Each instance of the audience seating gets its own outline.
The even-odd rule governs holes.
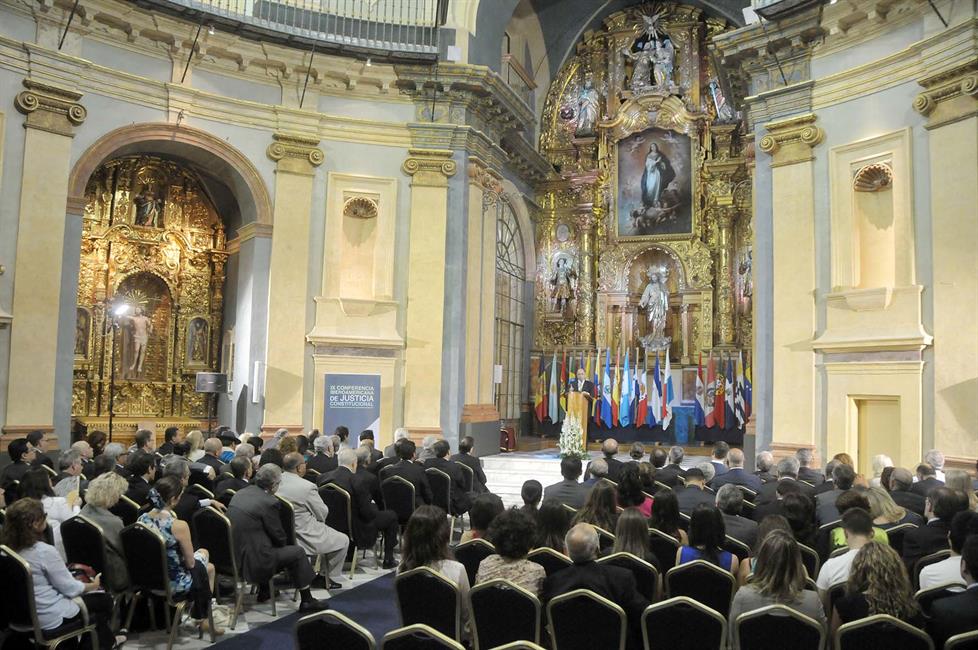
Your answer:
[[[547,576],[551,575],[555,572],[573,564],[569,557],[553,549],[546,547],[540,547],[529,552],[527,559],[538,564],[544,568]]]
[[[200,499],[215,499],[215,494],[208,488],[200,484],[190,484],[186,489],[186,491],[196,496]]]
[[[903,542],[905,535],[908,531],[917,529],[917,525],[910,523],[905,523],[886,529],[889,545],[896,551],[898,555],[903,555]]]
[[[95,523],[81,515],[75,515],[61,524],[60,529],[67,562],[84,564],[90,566],[96,574],[103,573],[106,565],[106,551],[105,542],[101,528]]]
[[[470,493],[474,491],[474,470],[466,464],[457,461],[453,461],[456,466],[461,469],[464,483],[465,491]]]
[[[598,526],[594,526],[594,527],[598,534],[599,538],[599,548],[603,551],[612,548],[616,540],[616,536],[612,533]]]
[[[624,650],[627,636],[627,618],[623,609],[611,601],[589,590],[577,589],[553,598],[547,605],[547,613],[554,647],[563,650],[594,650],[598,648],[602,650]]]
[[[737,557],[740,562],[750,556],[750,548],[742,542],[726,534],[724,542],[721,548],[731,553]]]
[[[829,555],[829,559],[833,558],[838,557],[845,554],[850,550],[847,546],[844,546],[839,548],[834,549]]]
[[[140,596],[163,598],[165,603],[166,627],[168,631],[167,650],[171,650],[179,631],[182,613],[187,603],[186,599],[175,600],[171,588],[166,552],[165,541],[160,534],[140,523],[136,523],[123,529],[121,536],[133,594],[126,622],[126,629],[130,628],[136,605]],[[215,642],[213,616],[209,609],[208,614],[211,644]],[[171,607],[174,611],[171,615]]]
[[[230,506],[230,502],[236,493],[236,491],[230,488],[228,488],[220,492],[221,493],[217,495],[216,499],[226,507]]]
[[[350,540],[350,547],[352,551],[352,556],[350,572],[350,579],[352,580],[356,570],[358,554],[358,548],[353,532],[352,496],[343,488],[333,483],[328,483],[319,488],[319,495],[329,510],[325,524],[335,530],[346,535]]]
[[[740,650],[781,650],[786,647],[786,641],[790,640],[791,650],[820,650],[823,646],[826,634],[826,630],[823,624],[791,608],[775,604],[741,614],[734,623],[733,637],[738,639]]]
[[[424,470],[431,488],[432,496],[432,504],[440,508],[446,512],[450,520],[450,536],[454,536],[456,517],[457,514],[452,506],[452,479],[448,474],[441,470],[433,467],[430,467]]]
[[[691,518],[687,513],[679,512],[680,516],[679,523],[680,529],[688,533],[689,526]]]
[[[646,608],[642,616],[642,630],[644,646],[647,650],[714,650],[724,647],[727,634],[727,623],[726,618],[714,610],[686,596],[677,596],[661,602],[652,604]]]
[[[815,579],[817,576],[821,565],[818,553],[810,547],[799,543],[799,549],[801,553],[801,558],[810,579]]]
[[[834,609],[834,603],[846,593],[846,582],[840,582],[829,586],[829,605],[826,613],[828,618],[831,616]]]
[[[321,476],[320,472],[312,468],[307,467],[305,472],[304,477],[311,482],[317,483],[317,479]]]
[[[835,650],[871,650],[887,648],[903,650],[934,650],[933,643],[929,636],[919,629],[894,617],[881,614],[844,624],[835,633]]]
[[[403,625],[421,624],[430,626],[445,635],[457,641],[461,638],[461,627],[460,618],[462,602],[456,585],[441,574],[427,567],[419,567],[397,575],[394,582],[396,598]]]
[[[911,577],[914,589],[919,587],[919,579],[922,569],[929,565],[934,564],[950,557],[951,552],[950,549],[944,549],[917,559],[914,565]]]
[[[528,591],[506,580],[496,579],[473,586],[469,592],[475,645],[477,649],[492,648],[516,641],[530,641],[539,644],[541,632],[541,604],[537,597]]]
[[[665,578],[666,593],[668,597],[681,596],[688,596],[718,612],[724,617],[728,614],[737,581],[731,573],[705,560],[694,560],[694,561],[676,566],[668,571]]]
[[[649,528],[651,550],[659,561],[660,565],[660,569],[664,572],[672,568],[675,564],[676,554],[681,545],[679,540],[657,529]]]
[[[299,650],[375,650],[376,641],[370,632],[339,612],[333,611],[324,611],[302,617],[296,622],[293,632],[295,647]]]
[[[957,593],[966,586],[963,580],[957,583],[952,583],[940,585],[927,589],[920,589],[914,594],[914,598],[920,606],[924,614],[929,617],[933,603],[942,598],[953,595]],[[956,592],[951,590],[952,586],[961,588]]]
[[[465,650],[463,645],[432,628],[422,624],[416,624],[393,630],[385,635],[381,644],[381,650]]]
[[[951,637],[947,640],[944,646],[944,650],[978,650],[978,630],[960,634]]]
[[[654,485],[656,489],[657,493],[658,491],[667,490],[671,490],[672,488],[664,483],[661,482],[657,480],[654,480]]]
[[[381,490],[386,507],[397,515],[399,523],[403,528],[416,508],[416,498],[414,484],[399,476],[390,476],[381,480]]]
[[[487,540],[480,538],[475,538],[459,544],[454,549],[455,559],[465,567],[470,585],[475,585],[476,581],[476,575],[479,565],[483,559],[492,555],[496,554],[495,547]]]
[[[734,484],[742,493],[745,502],[753,504],[755,503],[757,495],[758,493],[743,485]]]
[[[194,534],[202,547],[208,549],[210,562],[214,565],[216,574],[231,578],[234,584],[235,602],[231,615],[230,628],[235,630],[237,619],[242,610],[245,582],[238,569],[237,558],[234,551],[233,532],[230,520],[226,516],[212,508],[202,508],[193,515],[191,524]],[[272,615],[277,616],[275,599],[271,598]],[[273,586],[270,581],[270,593],[274,593]]]
[[[598,559],[598,563],[603,563],[627,569],[633,573],[639,593],[652,603],[658,599],[660,577],[657,569],[650,563],[630,553],[624,552],[619,552]]]
[[[135,523],[140,511],[139,505],[129,498],[124,495],[122,495],[116,505],[108,510],[120,518],[125,526],[129,526]]]
[[[527,641],[515,641],[490,649],[493,650],[547,650],[540,645]]]
[[[841,519],[835,521],[826,523],[820,526],[816,532],[815,537],[815,549],[819,555],[820,563],[824,563],[829,557],[831,550],[831,545],[832,531],[836,528],[841,527]]]
[[[26,561],[6,545],[1,545],[0,550],[0,583],[3,587],[0,591],[0,613],[2,627],[18,634],[30,635],[31,640],[36,647],[47,647],[55,650],[61,643],[75,639],[79,640],[87,634],[91,648],[98,648],[98,641],[94,625],[90,624],[82,602],[83,625],[75,629],[57,630],[61,634],[52,638],[46,638],[41,628],[37,615],[33,580],[30,567]]]
[[[572,517],[577,514],[578,510],[569,505],[563,502],[562,507],[567,511],[568,511],[571,516]]]

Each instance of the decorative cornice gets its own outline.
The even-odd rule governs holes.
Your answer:
[[[926,89],[915,97],[913,104],[913,109],[928,118],[928,128],[934,128],[975,114],[978,109],[978,61],[972,60],[966,63],[923,78],[918,83]]]
[[[297,134],[279,132],[273,134],[273,143],[268,146],[266,153],[270,159],[282,165],[283,161],[288,162],[292,160],[305,162],[312,167],[316,167],[322,164],[324,160],[324,153],[318,146],[320,138]]]
[[[74,127],[82,124],[87,116],[87,111],[79,102],[83,94],[40,82],[27,77],[22,81],[26,89],[18,94],[14,101],[16,109],[26,116],[26,126],[70,137],[74,136]]]
[[[502,187],[500,182],[501,176],[485,162],[476,156],[469,155],[467,171],[470,182],[485,191],[492,192],[497,194],[502,192]]]
[[[227,248],[229,253],[234,253],[239,251],[242,243],[258,238],[272,238],[273,226],[269,224],[257,222],[250,222],[240,227],[237,231],[237,236],[227,242]]]
[[[435,149],[409,149],[409,155],[402,165],[402,171],[412,177],[412,186],[447,187],[448,179],[456,173],[457,165],[452,158],[453,152],[449,150]]]
[[[807,114],[767,123],[765,127],[768,133],[760,140],[759,149],[773,158],[772,167],[793,164],[814,159],[812,149],[824,139],[824,131],[814,124],[817,118],[814,114]]]

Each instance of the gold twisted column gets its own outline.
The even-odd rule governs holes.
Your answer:
[[[733,207],[718,208],[718,222],[719,248],[717,278],[717,304],[719,341],[721,345],[733,345],[735,341],[734,317],[735,301],[733,277],[734,235],[733,227],[735,211]]]
[[[577,293],[578,343],[592,347],[595,345],[595,270],[594,230],[597,220],[593,213],[580,214],[575,222],[578,231],[581,259]]]

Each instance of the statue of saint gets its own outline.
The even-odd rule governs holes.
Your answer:
[[[199,318],[192,321],[191,345],[191,360],[197,362],[205,362],[207,343],[207,326],[205,321]]]
[[[665,336],[665,330],[669,307],[669,297],[667,285],[668,269],[662,268],[657,270],[651,267],[648,270],[649,281],[644,290],[639,304],[639,308],[646,308],[650,329],[649,336],[642,338],[647,347],[656,347],[668,345],[668,340]]]
[[[562,314],[573,295],[573,289],[572,282],[576,277],[576,273],[569,264],[566,256],[559,256],[556,261],[556,266],[551,277],[550,282],[552,289],[551,297],[553,304],[553,308],[555,312]]]
[[[652,58],[653,64],[653,75],[656,87],[660,89],[669,89],[673,87],[674,57],[675,51],[671,40],[667,38],[662,40],[655,40],[654,54]]]
[[[624,52],[626,56],[634,61],[634,65],[632,75],[630,81],[630,87],[633,93],[639,94],[648,91],[651,87],[651,74],[653,63],[653,58],[655,54],[652,41],[646,42],[641,50],[637,52]]]
[[[597,90],[593,88],[593,84],[590,78],[588,78],[579,96],[578,120],[575,135],[581,137],[593,136],[596,122],[598,118],[599,104],[600,98]]]
[[[135,225],[153,227],[160,227],[162,207],[162,200],[157,198],[155,194],[151,188],[145,187],[133,197],[133,202],[136,208],[135,219]]]
[[[142,373],[148,339],[153,332],[153,324],[150,318],[144,315],[142,307],[135,307],[134,315],[126,317],[130,326],[131,346],[131,355],[132,361],[128,369],[129,375],[134,374],[138,376]]]
[[[753,287],[752,282],[752,250],[748,249],[744,255],[740,264],[738,272],[742,277],[742,294],[745,299],[752,298]]]

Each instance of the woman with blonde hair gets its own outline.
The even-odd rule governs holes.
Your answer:
[[[925,621],[920,608],[913,596],[913,592],[906,568],[898,553],[887,545],[874,540],[867,543],[859,550],[853,559],[844,595],[836,600],[832,617],[832,633],[842,624],[880,614],[889,615],[921,628]]]
[[[946,470],[945,475],[945,487],[966,495],[969,503],[968,509],[972,511],[978,510],[978,498],[974,492],[972,480],[968,473],[962,470]]]
[[[129,585],[129,580],[121,536],[121,532],[124,527],[123,521],[109,510],[117,504],[128,488],[128,482],[115,472],[108,472],[97,477],[89,483],[85,496],[86,502],[79,514],[101,527],[106,546],[106,564],[103,571],[103,581],[112,591],[119,592],[126,590]]]
[[[816,591],[805,589],[807,574],[803,564],[798,543],[788,530],[772,530],[761,543],[752,574],[747,584],[737,591],[730,608],[728,628],[731,632],[731,647],[735,649],[739,647],[735,623],[738,615],[775,604],[784,605],[822,624],[826,623],[826,617],[820,600]]]
[[[204,439],[201,431],[196,429],[189,432],[184,440],[189,446],[189,450],[187,457],[190,462],[197,462],[204,456],[203,445]]]
[[[896,504],[888,492],[881,487],[873,487],[863,492],[869,504],[869,511],[873,518],[873,525],[885,530],[901,524],[910,523],[919,526],[925,525],[921,516]]]

